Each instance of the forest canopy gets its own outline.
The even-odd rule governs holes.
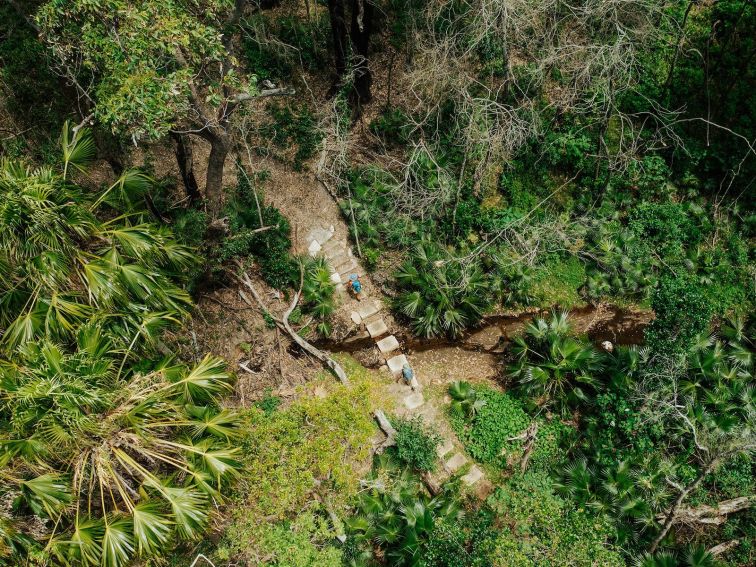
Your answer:
[[[8,0],[0,9],[0,565],[48,566],[211,565],[484,567],[521,565],[740,566],[756,564],[755,370],[756,362],[756,4],[749,0]]]

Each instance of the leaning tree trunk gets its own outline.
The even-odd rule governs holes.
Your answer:
[[[351,39],[355,62],[354,93],[357,105],[371,101],[372,76],[368,64],[368,57],[369,41],[372,30],[373,16],[373,5],[367,0],[352,0],[351,29]]]
[[[191,202],[197,202],[200,198],[200,193],[193,168],[193,159],[192,142],[188,135],[184,134],[172,133],[171,136],[176,142],[175,153],[179,169],[186,193]]]
[[[214,135],[209,137],[211,146],[206,177],[205,195],[208,202],[209,210],[213,219],[219,216],[222,206],[223,183],[224,167],[231,145],[227,134],[225,135]]]
[[[348,45],[347,30],[345,20],[344,4],[343,0],[328,0],[328,8],[334,48],[334,61],[336,73],[335,89],[339,88],[346,72],[347,64],[347,51]]]

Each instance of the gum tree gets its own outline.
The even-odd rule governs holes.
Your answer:
[[[77,87],[85,114],[116,133],[131,140],[134,145],[171,135],[178,140],[179,165],[185,182],[193,177],[190,158],[186,157],[187,135],[198,136],[210,144],[204,193],[212,214],[216,217],[221,207],[224,165],[232,145],[228,120],[240,104],[257,96],[276,94],[281,90],[258,92],[254,77],[240,75],[232,50],[231,35],[242,14],[244,2],[229,0],[104,0],[97,2],[74,0],[67,2],[52,0],[41,7],[36,16],[41,36],[51,49],[62,74]],[[187,183],[188,192],[196,191]]]

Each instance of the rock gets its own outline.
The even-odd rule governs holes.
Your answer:
[[[315,240],[312,240],[308,248],[308,252],[311,257],[314,257],[320,252],[321,248],[320,244]]]
[[[382,307],[380,303],[376,301],[368,301],[362,305],[358,309],[358,313],[363,321],[364,320],[377,313],[381,310]]]
[[[341,278],[339,274],[335,272],[333,273],[332,273],[330,277],[330,281],[335,284],[340,284],[341,282]]]
[[[454,449],[454,445],[452,440],[447,438],[442,445],[439,445],[436,449],[437,455],[438,453],[439,458],[443,458],[443,457]]]
[[[360,316],[356,311],[352,311],[350,315],[352,320],[355,325],[360,325],[361,321],[362,323],[362,319]]]

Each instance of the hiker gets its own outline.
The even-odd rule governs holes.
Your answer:
[[[411,386],[414,375],[413,371],[409,364],[405,363],[402,368],[402,376],[407,386]]]
[[[360,295],[362,291],[362,285],[357,274],[351,274],[349,280],[350,278],[350,287],[356,298],[360,301]]]

